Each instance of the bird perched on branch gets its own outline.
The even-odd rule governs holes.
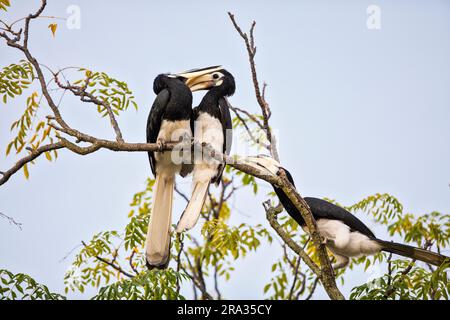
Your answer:
[[[440,266],[445,262],[450,261],[449,257],[427,250],[403,244],[378,239],[366,225],[352,214],[346,210],[336,205],[321,199],[309,197],[305,197],[304,200],[308,205],[316,222],[318,231],[323,239],[325,244],[336,258],[336,263],[332,264],[334,269],[343,268],[347,266],[351,257],[355,257],[375,254],[381,251],[389,252],[413,259],[419,260],[436,266]],[[285,169],[275,160],[267,156],[259,156],[255,157],[249,157],[244,160],[258,169],[264,170],[273,175],[278,175],[281,169],[283,169],[289,182],[295,187],[294,181],[290,173]],[[277,186],[273,185],[274,190],[283,206],[289,215],[308,233],[308,229],[306,223],[301,214],[282,189]]]
[[[203,75],[200,83],[210,83],[215,82],[214,86],[210,88],[203,98],[198,107],[194,108],[193,112],[194,128],[194,140],[201,144],[208,144],[215,150],[221,151],[225,154],[229,154],[232,140],[232,122],[228,102],[226,98],[234,94],[235,90],[235,83],[234,78],[225,68],[214,72]],[[194,154],[193,182],[192,195],[189,202],[186,207],[177,226],[176,231],[181,232],[188,230],[195,226],[206,198],[210,183],[220,183],[225,164],[211,157],[206,153]]]
[[[215,84],[215,81],[205,82],[203,76],[221,68],[218,67],[210,67],[206,68],[190,70],[179,74],[160,74],[154,80],[153,89],[157,96],[152,106],[147,122],[147,143],[157,143],[162,148],[166,142],[184,142],[178,146],[186,146],[185,142],[191,142],[192,136],[191,122],[192,118],[192,91],[207,89]],[[185,150],[176,147],[171,151],[148,152],[151,169],[155,177],[153,201],[146,242],[146,259],[148,268],[163,268],[167,266],[170,254],[170,232],[173,194],[175,179],[175,175],[179,173],[183,176],[187,175],[192,168],[190,152],[190,147]]]

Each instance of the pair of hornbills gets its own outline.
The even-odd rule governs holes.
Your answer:
[[[235,92],[234,78],[229,72],[219,66],[195,69],[176,74],[163,74],[156,77],[153,88],[157,96],[151,109],[147,124],[147,142],[160,144],[161,148],[165,142],[181,141],[190,142],[192,138],[200,144],[207,143],[215,149],[228,154],[230,149],[232,124],[227,98]],[[182,232],[190,229],[196,224],[207,195],[210,183],[219,183],[225,165],[217,160],[202,157],[193,161],[189,150],[178,150],[149,152],[149,158],[152,171],[156,179],[154,187],[153,202],[146,243],[146,259],[148,268],[164,268],[168,265],[170,253],[172,202],[176,174],[183,176],[193,172],[193,183],[192,196],[177,225],[176,232]],[[415,259],[438,266],[450,259],[446,256],[426,250],[406,245],[378,239],[366,225],[347,210],[321,199],[309,197],[303,198],[310,208],[317,225],[318,231],[327,247],[335,255],[336,261],[332,266],[336,269],[346,267],[352,257],[375,254],[384,251]],[[259,155],[255,157],[248,157],[244,159],[246,163],[272,175],[278,175],[282,169],[291,183],[295,186],[291,174],[271,157]],[[306,224],[301,214],[279,186],[273,185],[274,190],[287,213],[308,233]],[[207,90],[199,105],[192,110],[192,91]]]
[[[191,156],[190,143],[192,138],[201,145],[205,143],[224,153],[229,153],[231,142],[230,132],[232,128],[231,117],[226,97],[231,96],[235,90],[234,76],[219,66],[200,69],[195,69],[176,74],[159,74],[154,81],[153,90],[157,95],[150,112],[147,123],[147,142],[160,144],[161,148],[166,142],[184,142],[184,148],[175,148],[171,151],[149,152],[149,159],[152,171],[155,177],[152,207],[146,242],[146,259],[148,268],[165,268],[169,261],[170,251],[172,204],[176,173],[184,177],[193,171],[193,187],[192,196],[178,223],[176,231],[181,232],[191,229],[197,222],[207,195],[210,183],[219,183],[225,164],[200,153],[200,158]],[[208,90],[198,107],[192,108],[192,92],[199,90]]]

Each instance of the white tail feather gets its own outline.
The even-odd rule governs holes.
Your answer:
[[[170,254],[170,230],[172,210],[173,193],[175,177],[172,175],[167,175],[157,174],[154,189],[154,196],[153,203],[148,230],[146,242],[146,258],[149,265],[158,268],[165,267],[168,262]]]
[[[178,223],[176,230],[179,233],[190,229],[194,227],[198,220],[204,203],[206,199],[207,193],[209,187],[210,181],[204,182],[196,182],[192,192],[192,196]]]

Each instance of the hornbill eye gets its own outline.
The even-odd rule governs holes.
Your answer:
[[[219,78],[219,74],[215,73],[214,75],[213,73],[213,79],[218,79]]]

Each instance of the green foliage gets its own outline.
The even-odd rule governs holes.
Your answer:
[[[388,273],[363,285],[354,288],[351,295],[350,299],[448,299],[449,288],[448,283],[448,276],[445,271],[450,265],[446,264],[438,268],[427,265],[427,268],[416,265],[406,258],[392,261],[386,258],[387,254],[379,254],[372,257],[362,257],[354,260],[351,267],[355,264],[364,263],[365,269],[378,263],[388,260],[389,268]],[[439,251],[448,245],[450,240],[450,215],[437,212],[418,216],[403,213],[403,207],[396,198],[386,194],[382,195],[377,194],[347,208],[351,210],[361,210],[373,216],[380,224],[385,225],[390,236],[400,236],[404,242],[420,247],[425,247],[435,251]]]
[[[2,10],[7,11],[7,7],[10,7],[10,0],[0,0],[0,10]]]
[[[19,64],[11,64],[0,71],[0,95],[2,98],[3,103],[7,104],[8,97],[13,98],[22,94],[24,90],[28,88],[33,80],[35,79],[32,65],[27,61],[21,60]],[[0,4],[0,9],[2,9],[5,4],[4,0]]]
[[[189,278],[198,277],[198,262],[201,266],[201,276],[205,278],[211,277],[229,280],[234,269],[233,264],[236,260],[243,258],[250,251],[255,251],[260,247],[262,240],[273,241],[270,233],[261,225],[252,226],[247,224],[242,224],[236,227],[226,224],[230,209],[225,201],[220,201],[220,196],[210,194],[206,203],[202,217],[205,221],[202,230],[202,241],[198,241],[192,235],[187,234],[179,238],[173,234],[171,253],[172,259],[178,267],[159,271],[155,270],[147,271],[143,252],[148,223],[151,212],[151,202],[154,180],[148,179],[144,190],[138,192],[134,195],[130,204],[131,209],[128,215],[129,220],[123,232],[110,231],[98,233],[88,243],[83,243],[83,247],[76,256],[72,267],[65,276],[66,292],[70,290],[83,292],[87,286],[98,288],[105,284],[93,299],[184,299],[178,289],[181,282]],[[223,192],[219,192],[224,198],[226,190],[233,181],[224,176]]]
[[[267,296],[268,299],[276,300],[283,299],[291,299],[295,300],[310,294],[311,290],[315,290],[316,285],[314,283],[316,277],[312,271],[300,261],[300,263],[297,256],[289,252],[287,247],[283,245],[282,256],[275,260],[271,267],[271,276],[270,280],[264,287],[263,291]],[[316,263],[320,262],[314,246],[305,233],[301,232],[298,224],[290,216],[284,215],[279,215],[278,220],[286,233],[296,242],[300,244]]]
[[[450,285],[447,272],[444,271],[450,267],[448,263],[443,265],[435,270],[427,270],[421,267],[413,265],[414,263],[403,260],[392,261],[391,272],[379,278],[373,280],[360,286],[355,287],[350,295],[350,299],[377,300],[393,300],[397,299],[404,300],[436,300],[443,299],[448,300],[450,291]]]
[[[390,272],[353,289],[350,299],[447,299],[449,290],[448,283],[448,275],[444,270],[450,266],[448,264],[436,269],[431,266],[421,267],[422,262],[410,266],[411,260],[401,257],[397,260],[391,261],[389,255],[385,253],[379,253],[372,256],[365,256],[352,259],[349,268],[337,271],[337,278],[342,285],[353,269],[360,265],[366,273],[371,271],[373,267],[377,268],[385,262],[391,265]],[[439,251],[443,248],[448,247],[450,239],[450,215],[434,212],[418,216],[404,213],[402,204],[394,197],[388,194],[376,194],[365,198],[351,206],[343,207],[355,214],[362,213],[370,217],[380,225],[384,226],[391,237],[397,236],[402,238],[404,242],[421,247],[430,246],[432,251]],[[268,295],[268,299],[296,299],[310,293],[313,288],[315,277],[308,268],[301,263],[297,273],[296,269],[297,257],[291,256],[285,251],[281,257],[272,265],[272,278],[264,287],[264,293]],[[303,246],[315,262],[319,263],[315,248],[305,235],[299,232],[297,223],[287,215],[279,215],[278,220],[290,237]],[[335,201],[326,199],[336,204],[341,205]],[[392,292],[386,297],[386,292]],[[403,274],[407,268],[407,273]]]
[[[43,121],[39,121],[35,127],[33,135],[27,139],[30,131],[33,127],[33,121],[36,117],[37,112],[39,107],[38,94],[37,92],[33,92],[27,99],[27,106],[24,112],[20,118],[12,123],[10,130],[13,131],[17,131],[17,133],[13,140],[7,145],[6,153],[8,156],[13,146],[17,154],[24,150],[24,146],[28,146],[32,149],[37,149],[46,139],[53,143],[53,138],[51,134],[53,132],[53,128],[49,126]],[[51,161],[52,159],[50,152],[46,152],[46,158]],[[55,157],[58,155],[54,152]]]
[[[46,119],[42,118],[37,114],[40,109],[40,102],[42,98],[38,92],[33,92],[27,98],[26,103],[26,107],[19,119],[13,122],[10,129],[14,134],[12,141],[6,146],[6,154],[9,155],[13,149],[16,155],[26,151],[29,152],[38,148],[45,143],[54,143],[58,136],[57,132],[47,123]],[[121,112],[127,110],[130,104],[136,109],[138,108],[131,91],[126,83],[118,80],[109,76],[103,72],[93,72],[83,68],[78,70],[83,72],[86,78],[75,82],[77,85],[85,86],[88,78],[87,91],[93,95],[101,102],[105,102],[109,104],[113,113],[117,115]],[[4,68],[0,72],[0,95],[5,104],[10,99],[23,94],[24,90],[28,88],[35,78],[33,67],[28,61],[21,60],[19,64],[12,64]],[[58,154],[57,150],[53,150],[44,153],[47,160],[51,161],[57,158]],[[107,110],[105,106],[100,103],[97,106],[97,110],[103,117],[107,115]],[[34,163],[34,161],[23,166],[23,171],[26,178],[29,178],[29,165]]]
[[[245,256],[250,251],[255,251],[260,246],[262,238],[266,238],[271,242],[272,238],[267,230],[260,225],[253,226],[243,223],[236,227],[229,227],[224,221],[217,219],[213,219],[204,223],[202,230],[202,234],[205,239],[209,239],[209,245],[208,249],[213,249],[204,252],[205,263],[210,264],[210,259],[214,254],[219,253],[222,259],[229,256],[236,260],[241,256]]]
[[[101,101],[107,102],[111,107],[113,112],[117,115],[122,111],[126,111],[131,103],[137,111],[138,106],[134,100],[134,96],[126,83],[111,77],[103,72],[95,72],[82,68],[78,70],[84,72],[85,78],[74,82],[75,85],[86,86],[87,81],[87,92],[97,97]],[[102,105],[98,105],[97,110],[101,115],[103,117],[107,116],[107,109]]]
[[[186,279],[185,275],[177,272],[170,268],[164,271],[158,270],[146,271],[130,279],[123,280],[102,288],[100,289],[98,294],[92,298],[95,300],[159,300],[163,299],[176,300],[184,299],[184,297],[177,292],[176,288],[177,282]]]
[[[438,249],[443,248],[449,245],[450,237],[450,214],[444,214],[434,211],[434,212],[417,217],[411,214],[406,214],[401,218],[389,225],[388,230],[390,235],[399,235],[403,237],[406,242],[412,242],[419,246],[423,246],[426,240],[434,243]]]
[[[84,292],[86,286],[98,287],[103,283],[108,284],[112,278],[120,279],[120,274],[115,270],[108,267],[110,266],[96,257],[111,256],[110,258],[105,258],[106,261],[113,261],[117,259],[118,252],[114,246],[114,241],[121,239],[116,231],[107,231],[96,234],[88,243],[83,243],[83,247],[77,255],[71,269],[65,274],[64,282],[66,286],[65,290],[66,294],[70,290]]]
[[[155,180],[153,179],[147,179],[146,189],[142,191],[137,193],[133,196],[133,200],[130,205],[132,209],[131,210],[128,215],[130,221],[125,229],[125,238],[124,236],[126,250],[142,245],[145,241],[150,214],[150,203],[152,191]]]
[[[231,167],[227,166],[226,172],[228,173],[232,173],[236,176],[240,178],[241,178],[242,184],[244,186],[250,186],[252,189],[254,194],[257,194],[258,190],[258,185],[257,181],[255,177],[245,173],[241,171],[239,171]]]
[[[0,269],[0,300],[14,300],[18,299],[23,300],[27,299],[32,300],[39,300],[43,299],[48,300],[63,300],[67,299],[63,296],[55,293],[50,292],[48,288],[44,285],[37,283],[34,279],[27,275],[22,273],[14,274],[4,269]]]
[[[36,149],[45,141],[50,141],[52,144],[54,140],[54,130],[43,121],[39,121],[35,123],[39,106],[40,100],[38,92],[34,92],[26,99],[26,107],[20,118],[12,123],[10,130],[16,133],[13,139],[7,146],[6,151],[6,156],[14,149],[16,154],[23,152],[27,149]],[[0,73],[0,94],[4,103],[7,102],[8,97],[13,98],[22,95],[25,89],[29,88],[30,84],[35,78],[32,65],[28,61],[21,60],[19,64],[12,64],[4,68]],[[50,161],[57,156],[57,150],[45,153],[45,157]],[[28,178],[29,174],[28,165],[24,165],[23,169],[25,177]]]
[[[375,220],[376,221],[382,224],[386,224],[394,219],[400,218],[403,212],[403,207],[401,203],[394,197],[388,194],[376,194],[368,197],[351,206],[345,208],[351,212],[357,213],[359,211],[367,213],[368,215],[372,215]]]
[[[97,233],[88,243],[83,243],[83,247],[76,256],[71,268],[65,275],[66,294],[69,290],[83,292],[87,286],[99,288],[98,294],[92,299],[184,299],[176,289],[176,283],[184,280],[186,276],[180,272],[176,272],[172,269],[147,271],[141,251],[144,245],[150,210],[151,191],[155,181],[148,178],[145,190],[135,194],[130,205],[132,209],[129,214],[130,221],[125,227],[125,231],[121,233],[114,231],[108,231]],[[100,288],[101,284],[107,285]]]

